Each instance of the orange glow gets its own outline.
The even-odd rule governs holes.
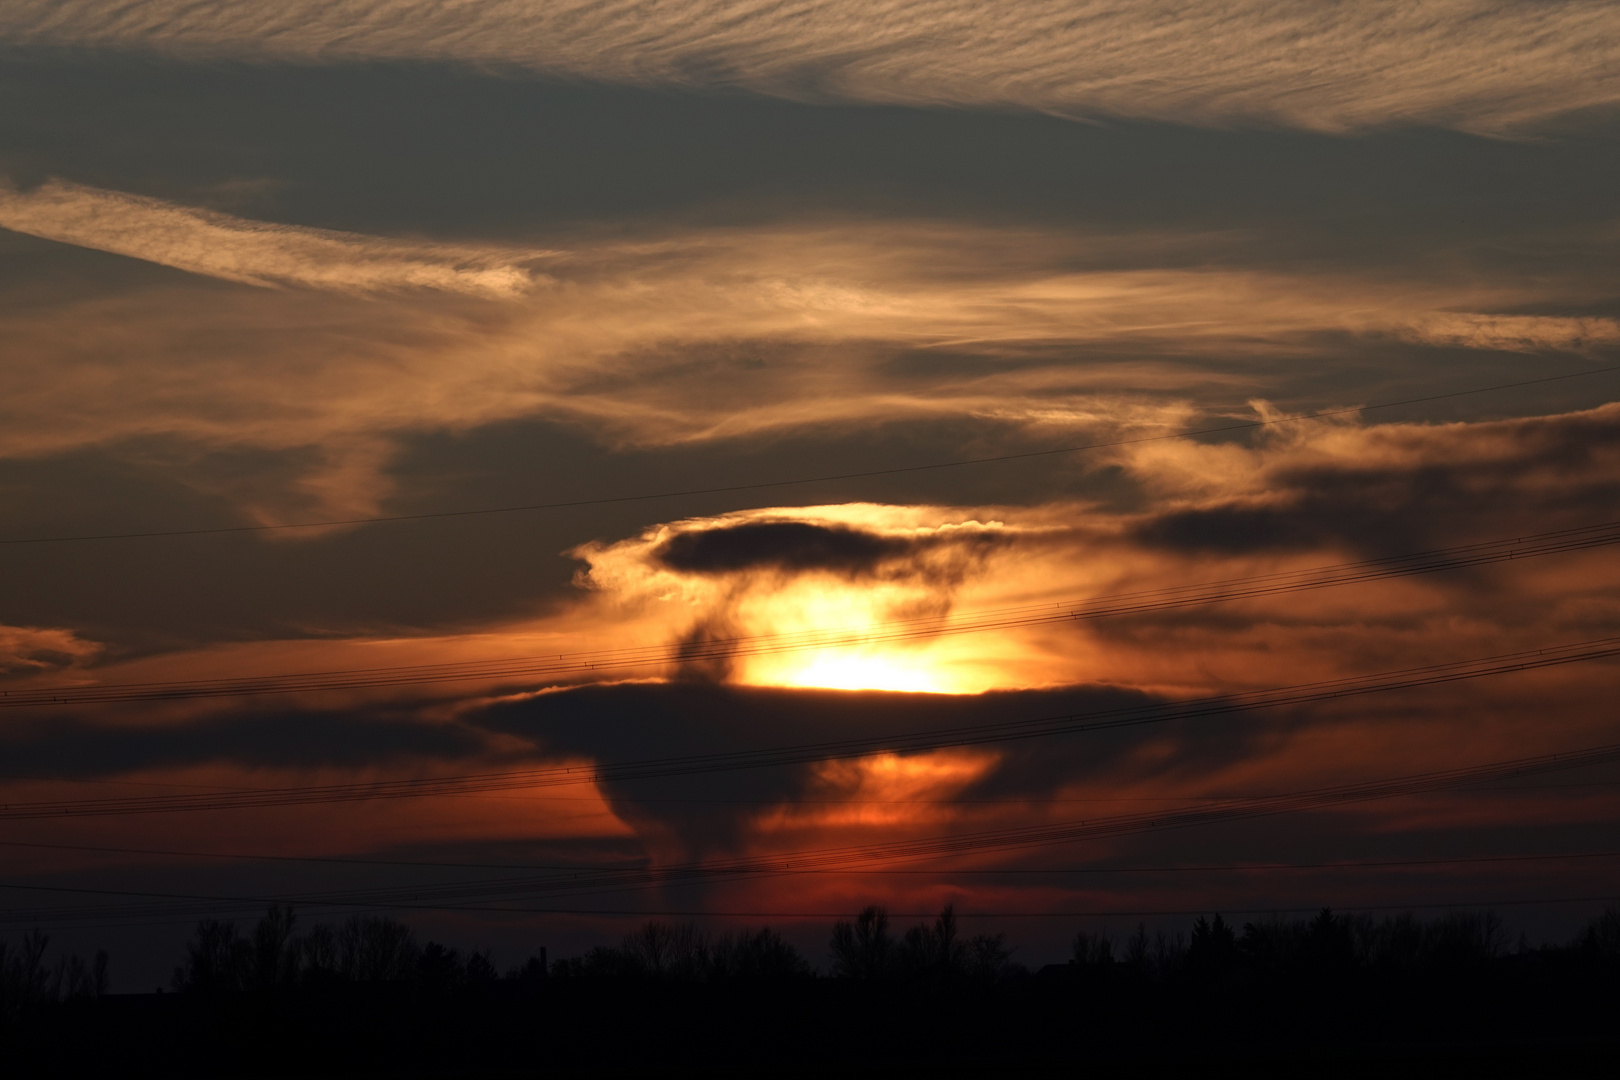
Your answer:
[[[916,754],[886,754],[860,759],[826,761],[815,767],[816,778],[815,793],[802,803],[777,807],[755,822],[761,832],[774,833],[786,830],[882,827],[934,821],[952,812],[936,803],[957,794],[991,773],[1002,758],[998,753],[978,750],[955,749]]]
[[[792,666],[763,681],[776,685],[812,688],[950,693],[949,673],[929,664],[926,657],[914,657],[864,650],[846,650],[821,651],[796,659]]]

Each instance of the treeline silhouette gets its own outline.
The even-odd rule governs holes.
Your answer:
[[[0,940],[0,1033],[7,1031],[27,1014],[45,1006],[52,1006],[67,1002],[82,1002],[98,998],[108,991],[108,953],[99,950],[88,963],[78,954],[59,954],[51,963],[46,960],[50,937],[37,929],[27,933],[17,942]]]
[[[1495,913],[1454,912],[1436,917],[1343,915],[1324,909],[1311,919],[1268,918],[1236,926],[1217,913],[1179,932],[1077,933],[1067,962],[1029,970],[1001,933],[965,934],[953,906],[901,931],[876,904],[832,926],[821,968],[769,926],[710,933],[695,924],[650,920],[613,945],[547,963],[545,949],[501,972],[488,953],[423,942],[400,920],[366,915],[302,927],[290,906],[274,905],[249,929],[211,918],[197,924],[167,993],[108,996],[108,956],[47,958],[48,939],[37,931],[0,946],[0,1028],[10,1060],[36,1074],[116,1067],[122,1073],[249,1075],[292,1071],[432,1075],[542,1067],[565,1074],[615,1068],[741,1072],[775,1063],[813,1072],[942,1065],[1240,1058],[1297,1062],[1300,1056],[1435,1069],[1445,1063],[1595,1061],[1620,1049],[1613,1020],[1620,998],[1620,910],[1617,903],[1564,944],[1512,943]]]

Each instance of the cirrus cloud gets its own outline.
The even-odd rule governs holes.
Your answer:
[[[12,0],[0,15],[0,36],[15,43],[145,49],[191,56],[343,62],[385,59],[440,60],[640,84],[732,86],[801,99],[1029,109],[1076,116],[1112,116],[1219,125],[1260,120],[1334,132],[1404,122],[1503,132],[1581,108],[1614,105],[1620,92],[1620,15],[1610,3],[1580,0],[1528,4],[1485,0],[1378,1],[1327,6],[1302,0],[1243,0],[1215,5],[1162,0],[1029,0],[989,5],[963,0],[772,2],[768,0],[556,0],[542,4],[513,0],[454,5],[433,0],[295,0],[269,5],[234,0],[201,5],[180,0]]]
[[[162,200],[53,179],[27,192],[0,183],[0,227],[50,240],[105,251],[211,277],[258,286],[285,284],[357,293],[407,289],[430,289],[495,299],[519,297],[535,283],[525,264],[550,254],[403,241],[321,229],[255,221]]]
[[[38,457],[141,439],[171,440],[177,457],[243,448],[302,458],[289,483],[244,495],[213,487],[262,523],[375,514],[393,489],[387,472],[398,445],[414,436],[530,419],[566,423],[617,449],[742,440],[787,432],[962,419],[1047,440],[1160,432],[1188,421],[1190,393],[1217,409],[1241,408],[1267,366],[1332,354],[1346,342],[1593,356],[1620,344],[1620,323],[1605,315],[1523,314],[1548,300],[1601,301],[1601,289],[1574,271],[1537,277],[1404,274],[1232,264],[1216,256],[1234,236],[1102,236],[919,221],[830,221],[754,227],[669,229],[642,237],[584,236],[562,248],[436,244],[251,221],[179,204],[57,181],[24,193],[0,188],[0,227],[250,285],[295,284],[300,289],[210,289],[201,302],[196,281],[149,279],[92,297],[51,297],[0,315],[12,352],[0,362],[9,393],[0,410],[0,457]]]

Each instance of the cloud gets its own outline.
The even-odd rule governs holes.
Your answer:
[[[477,730],[435,721],[410,709],[371,709],[352,714],[315,708],[305,710],[264,703],[238,711],[217,710],[181,724],[108,726],[65,716],[45,725],[37,723],[38,717],[15,713],[4,743],[13,770],[25,775],[92,776],[184,769],[223,765],[249,770],[306,772],[326,769],[367,771],[379,768],[410,768],[447,760],[475,760],[491,751],[490,740]]]
[[[86,664],[97,658],[103,648],[100,643],[85,640],[69,629],[26,627],[0,625],[0,677],[10,677],[57,673],[67,669]]]
[[[526,272],[506,253],[262,225],[147,199],[62,184],[0,197],[0,210],[83,242],[229,276],[320,285],[319,291],[207,288],[183,281],[133,281],[92,296],[36,284],[32,303],[0,313],[0,329],[13,347],[0,364],[9,392],[0,407],[0,457],[38,457],[143,440],[141,453],[263,523],[376,514],[392,490],[391,461],[409,438],[527,419],[563,423],[616,450],[751,439],[786,433],[960,420],[1045,443],[1162,432],[1189,421],[1191,395],[1212,412],[1236,408],[1276,375],[1365,346],[1598,354],[1620,342],[1620,324],[1610,317],[1513,314],[1527,304],[1588,301],[1597,287],[1581,275],[1359,274],[1227,265],[1215,257],[1231,237],[1110,237],[900,221],[672,230],[633,238],[583,237],[546,257],[546,283],[508,295],[500,291]],[[190,462],[237,449],[285,455],[287,480],[236,489]]]
[[[424,687],[402,685],[336,698],[191,703],[38,717],[6,727],[5,750],[20,769],[206,788],[493,771],[542,762],[626,762],[833,741],[1127,707],[1153,701],[1362,675],[1620,633],[1620,584],[1609,547],[1483,569],[1084,621],[1063,619],[951,637],[930,632],[965,614],[1060,613],[1066,601],[1294,570],[1366,556],[1545,531],[1612,515],[1620,466],[1620,405],[1554,416],[1457,424],[1322,422],[1271,431],[1250,444],[1161,443],[1116,448],[1101,466],[1122,471],[1143,495],[1130,505],[776,507],[675,521],[578,551],[589,563],[577,604],[527,620],[434,638],[251,642],[86,667],[74,676],[114,681],[353,668],[677,645],[697,626],[729,625],[734,633],[825,631],[911,617],[916,639],[797,651],[739,664],[718,680],[681,679],[679,663],[578,673],[551,685],[514,678]],[[354,851],[434,842],[611,841],[613,858],[679,859],[814,848],[1082,819],[1227,795],[1301,790],[1610,741],[1614,664],[1600,663],[1164,725],[848,761],[833,756],[788,767],[508,793],[499,798],[359,805],[328,831],[302,810],[256,824],[274,850]],[[1528,851],[1612,818],[1606,795],[1541,790],[1469,792],[1170,836],[1141,836],[1085,847],[1072,860],[1239,862],[1314,850],[1435,852],[1511,822]],[[745,886],[838,907],[888,883],[820,878]],[[846,673],[921,674],[927,688],[983,692],[909,694],[837,691],[838,664]],[[957,887],[956,868],[1040,864],[1037,856],[993,853],[936,868],[935,885]],[[998,885],[1024,900],[1078,887]],[[46,797],[7,786],[8,801]],[[318,834],[300,849],[297,828]]]
[[[677,572],[711,575],[770,568],[786,573],[823,571],[853,578],[872,576],[886,564],[906,563],[896,571],[901,574],[918,573],[920,561],[943,540],[960,550],[986,551],[1000,539],[996,531],[976,530],[969,535],[958,531],[925,535],[889,535],[844,524],[794,520],[746,520],[682,529],[660,543],[651,554],[656,561]]]
[[[527,741],[544,752],[576,760],[611,761],[656,759],[950,728],[1007,719],[1138,705],[1150,699],[1142,694],[1106,685],[963,696],[917,695],[676,682],[582,687],[470,708],[461,715],[469,727]],[[965,794],[995,797],[1018,791],[1034,804],[1057,789],[1133,767],[1135,736],[1104,736],[1081,745],[1035,753],[1012,746],[813,762],[795,767],[706,774],[698,797],[689,777],[603,783],[603,795],[661,857],[686,857],[722,849],[747,849],[764,836],[853,826],[862,829],[972,820],[971,810],[906,805],[906,801]],[[848,801],[891,800],[881,805],[851,806]],[[1233,749],[1245,740],[1227,740]]]
[[[734,86],[801,99],[1030,109],[1075,116],[1115,116],[1219,125],[1260,121],[1337,131],[1392,124],[1438,124],[1485,132],[1521,128],[1569,111],[1616,103],[1620,15],[1600,0],[1515,4],[1489,0],[1380,1],[1328,7],[1302,0],[1245,0],[1213,6],[1162,0],[1026,0],[989,6],[964,0],[790,3],[749,0],[648,0],[611,4],[569,0],[538,4],[515,0],[449,5],[429,0],[292,0],[269,7],[237,0],[200,6],[180,0],[13,0],[0,15],[0,34],[14,43],[146,49],[195,57],[240,57],[336,63],[383,59],[444,60],[622,82],[687,86]]]
[[[1138,524],[1134,534],[1146,543],[1188,553],[1305,550],[1338,543],[1369,557],[1403,553],[1483,535],[1510,535],[1519,528],[1542,531],[1603,521],[1620,501],[1620,405],[1612,404],[1577,413],[1463,424],[1314,425],[1299,431],[1276,430],[1257,447],[1204,448],[1196,457],[1185,447],[1158,447],[1142,452],[1133,465],[1156,496],[1157,509]]]
[[[596,593],[591,605],[613,625],[662,625],[665,640],[686,642],[690,657],[712,657],[719,642],[772,634],[806,647],[780,652],[740,653],[704,670],[711,676],[748,684],[978,690],[1114,679],[1180,694],[1400,667],[1414,655],[1488,655],[1518,647],[1530,626],[1538,640],[1584,640],[1620,627],[1620,599],[1597,566],[1607,548],[1523,564],[1410,578],[1071,624],[1007,622],[991,633],[943,633],[978,613],[1063,612],[1063,602],[1418,552],[1606,521],[1620,497],[1620,404],[1575,413],[1475,423],[1365,425],[1345,419],[1268,430],[1251,444],[1203,444],[1189,440],[1123,446],[1100,454],[1086,467],[1119,470],[1132,485],[1141,509],[1113,509],[1060,500],[1033,506],[838,506],[766,509],[671,523],[619,542],[586,544],[573,553],[590,565],[579,580]],[[1300,651],[1275,641],[1284,626]]]
[[[525,265],[547,254],[397,241],[335,231],[261,222],[145,197],[53,179],[27,192],[0,184],[0,227],[42,238],[132,257],[198,274],[258,286],[292,285],[357,293],[426,289],[508,300],[524,294],[535,282]]]
[[[818,630],[842,631],[854,647],[734,662],[727,656],[686,668],[686,673],[753,682],[939,690],[972,688],[975,677],[965,666],[946,678],[933,657],[908,667],[892,649],[881,660],[859,645],[867,628],[896,619],[936,619],[950,612],[956,590],[985,570],[989,561],[1031,533],[996,521],[939,519],[952,511],[940,508],[849,505],[751,511],[665,524],[626,541],[585,544],[571,553],[589,565],[575,580],[614,606],[666,623],[684,644],[683,655],[691,662],[712,652],[715,642],[761,634],[815,635]],[[783,663],[797,667],[797,676],[783,672]]]
[[[905,541],[843,526],[794,521],[762,521],[680,532],[662,543],[653,553],[658,561],[674,570],[710,574],[772,566],[785,571],[828,570],[853,576],[871,571],[877,564],[906,552],[908,546]]]

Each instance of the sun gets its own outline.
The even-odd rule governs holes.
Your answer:
[[[776,685],[845,690],[877,690],[905,692],[950,693],[951,689],[940,672],[921,658],[845,649],[841,650],[819,650],[807,657],[795,657],[769,680]]]
[[[958,695],[980,693],[1000,684],[995,670],[978,663],[954,642],[944,641],[905,645],[860,643],[790,651],[742,658],[731,676],[735,682],[746,685],[847,690],[867,690]]]

